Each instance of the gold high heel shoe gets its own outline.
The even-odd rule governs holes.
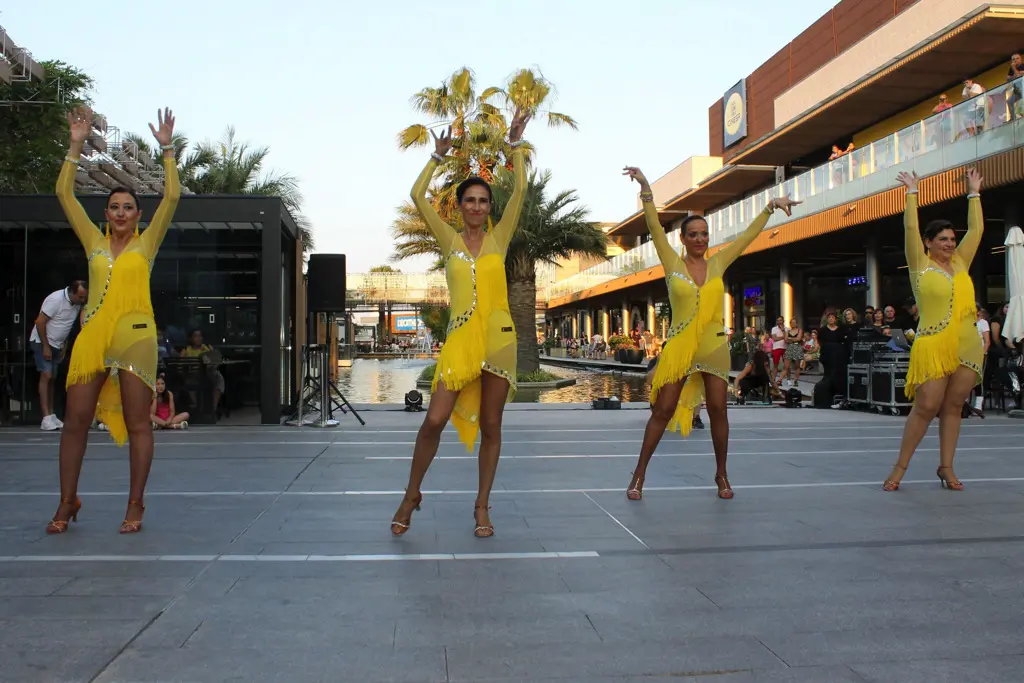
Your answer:
[[[892,474],[890,474],[890,478],[883,483],[883,491],[891,492],[899,490],[900,482],[892,479]],[[893,470],[901,470],[905,473],[907,468],[897,464],[893,464]]]
[[[722,499],[731,499],[734,497],[734,493],[732,489],[727,476],[725,475],[719,475],[715,474],[714,480],[718,489],[718,497]]]
[[[55,515],[53,519],[47,524],[46,531],[47,534],[58,534],[66,532],[68,529],[69,521],[73,521],[77,522],[77,516],[82,506],[81,502],[78,498],[72,499],[61,497],[61,505],[70,505],[72,509],[68,520],[58,520]]]
[[[635,473],[630,473],[636,478],[631,484],[626,493],[628,500],[637,501],[641,500],[643,495],[642,488],[644,477],[637,477]]]
[[[960,491],[964,490],[964,485],[956,477],[954,473],[952,477],[944,477],[942,473],[944,469],[947,470],[952,474],[952,466],[939,466],[936,473],[940,480],[942,487],[951,490]]]
[[[493,524],[483,525],[477,523],[474,531],[474,535],[479,538],[486,538],[494,535],[494,528]],[[476,521],[475,514],[475,510],[481,509],[490,511],[491,507],[487,506],[476,505],[474,508],[474,521]]]
[[[420,505],[422,501],[422,494],[418,494],[415,498],[411,499],[405,496],[391,523],[391,531],[393,535],[397,537],[402,535],[408,531],[411,525],[411,521],[412,511],[416,511],[420,510]],[[413,508],[403,520],[397,517],[406,503],[411,503]]]
[[[120,528],[120,533],[125,534],[136,533],[140,531],[142,527],[142,518],[134,521],[124,520]],[[129,500],[129,507],[135,505],[140,507],[144,514],[145,507],[141,499],[139,500]]]

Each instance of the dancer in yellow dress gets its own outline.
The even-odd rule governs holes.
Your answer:
[[[706,402],[717,468],[715,477],[719,498],[733,498],[726,467],[729,429],[726,407],[730,364],[728,340],[723,327],[724,273],[761,232],[776,208],[790,215],[792,206],[801,203],[786,197],[774,198],[743,232],[708,259],[708,223],[701,216],[690,216],[683,221],[681,232],[685,253],[683,257],[673,249],[658,218],[650,185],[638,168],[626,167],[623,173],[638,182],[647,225],[665,273],[672,313],[672,322],[652,380],[651,402],[652,412],[647,424],[636,468],[627,492],[629,500],[640,500],[647,467],[667,427],[686,436],[692,429],[694,409]]]
[[[489,537],[495,533],[488,514],[488,501],[499,459],[503,408],[516,392],[516,335],[509,309],[504,257],[519,220],[526,185],[522,135],[529,116],[521,111],[516,114],[510,127],[515,183],[514,191],[498,224],[487,230],[492,194],[487,182],[474,176],[457,187],[458,204],[465,228],[459,233],[441,219],[425,195],[435,170],[452,146],[450,130],[435,138],[435,151],[411,191],[413,201],[441,247],[445,263],[452,315],[432,384],[430,401],[425,419],[417,435],[406,494],[393,519],[390,529],[396,537],[409,530],[412,512],[421,503],[420,485],[437,451],[441,434],[450,417],[466,449],[471,452],[480,431],[479,486],[474,511],[476,537]]]
[[[115,188],[108,197],[106,210],[107,230],[102,232],[93,224],[74,195],[74,182],[85,140],[91,134],[92,112],[84,106],[68,114],[71,133],[70,149],[58,179],[56,193],[69,222],[83,246],[89,263],[89,297],[82,316],[82,328],[72,351],[67,382],[67,404],[59,451],[61,503],[46,532],[63,533],[82,507],[76,493],[90,425],[94,417],[109,427],[110,434],[120,446],[129,440],[130,476],[129,504],[120,533],[133,533],[141,530],[144,491],[153,458],[154,440],[149,415],[154,389],[158,353],[156,331],[150,295],[150,270],[178,202],[180,190],[172,141],[174,118],[169,109],[158,113],[158,127],[149,126],[162,148],[165,173],[164,195],[147,229],[140,235],[137,227],[142,216],[135,193],[126,188]]]
[[[982,177],[974,168],[966,173],[968,189],[968,230],[958,246],[953,224],[945,220],[932,220],[920,231],[918,221],[918,176],[902,172],[897,178],[907,189],[905,215],[905,248],[912,288],[920,317],[911,351],[910,365],[906,378],[905,395],[915,403],[906,421],[898,459],[882,488],[887,491],[896,491],[916,449],[934,418],[939,417],[939,464],[937,475],[942,485],[951,490],[962,490],[963,486],[954,473],[953,462],[961,424],[963,407],[971,392],[981,382],[983,361],[982,340],[976,329],[975,289],[968,271],[981,242],[984,224],[980,195]]]

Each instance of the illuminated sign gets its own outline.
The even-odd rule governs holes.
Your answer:
[[[747,136],[747,116],[745,79],[740,81],[723,95],[723,146],[727,148],[735,144]]]
[[[418,314],[412,313],[410,314],[393,314],[391,319],[392,323],[391,329],[392,333],[414,334],[423,327]]]
[[[847,282],[848,286],[864,286],[868,283],[865,276],[859,276],[857,277],[849,278]]]

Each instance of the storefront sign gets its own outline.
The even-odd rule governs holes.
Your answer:
[[[723,146],[727,148],[735,144],[747,136],[747,116],[745,78],[726,92],[723,98]]]

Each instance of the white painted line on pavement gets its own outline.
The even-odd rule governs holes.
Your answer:
[[[280,555],[267,554],[255,555],[34,555],[0,556],[0,562],[58,562],[63,563],[86,562],[210,562],[214,561],[233,562],[369,562],[392,561],[454,561],[499,560],[560,559],[584,559],[601,557],[596,551],[577,551],[573,552],[524,552],[412,554]]]
[[[605,508],[592,498],[588,493],[584,492],[584,496],[589,500],[617,524],[646,549],[650,550],[650,547],[624,524]]]
[[[146,497],[209,497],[232,496],[290,496],[313,497],[364,496],[401,496],[406,492],[400,490],[335,490],[311,491],[146,491]],[[733,485],[733,489],[790,489],[869,486],[881,488],[884,474],[877,480],[857,481]],[[523,489],[493,489],[492,494],[497,495],[591,493],[625,492],[625,485],[606,488],[597,487],[577,488]],[[688,491],[717,490],[716,485],[672,486],[645,486],[643,491]],[[1009,483],[1024,482],[1024,477],[959,478],[965,483]],[[0,492],[0,497],[50,497],[58,495],[57,490],[49,491],[32,491]],[[477,489],[423,490],[423,495],[477,495]],[[122,497],[126,495],[126,491],[100,491],[96,492],[79,492],[79,497]],[[936,479],[932,477],[924,480],[903,480],[902,484],[936,484]]]
[[[500,460],[577,459],[636,459],[638,455],[630,453],[618,454],[545,454],[523,455],[502,455]],[[729,452],[729,456],[810,456],[817,457],[835,455],[866,455],[864,450],[797,451],[778,451]],[[663,453],[659,452],[654,455],[659,458],[705,458],[713,455],[713,453]],[[958,447],[956,452],[967,451],[1005,451],[1009,453],[1012,446],[993,446],[991,447]],[[363,460],[384,461],[410,461],[412,456],[365,456]],[[437,456],[433,460],[477,460],[479,456],[475,455]],[[914,452],[938,452],[939,448],[919,448]]]

